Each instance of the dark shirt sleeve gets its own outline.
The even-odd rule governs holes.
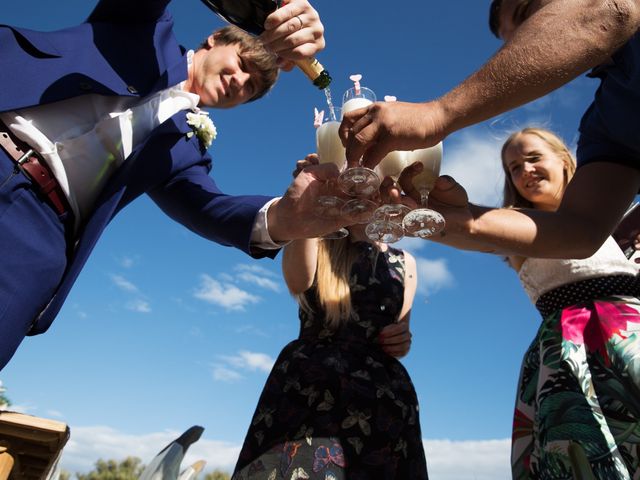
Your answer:
[[[140,23],[157,21],[163,15],[170,0],[100,0],[88,18],[86,22],[131,23]]]
[[[613,54],[609,60],[596,68],[590,73],[591,77],[600,78],[600,85],[594,96],[594,100],[585,113],[580,124],[580,136],[577,149],[578,168],[593,162],[607,162],[625,165],[636,169],[640,168],[640,85],[640,34],[636,33],[626,44]]]
[[[602,162],[615,163],[631,167],[636,169],[640,169],[640,156],[636,150],[628,147],[624,144],[611,138],[603,129],[603,125],[598,126],[598,122],[592,120],[588,122],[584,120],[594,113],[587,110],[581,126],[576,155],[579,168],[591,163]]]

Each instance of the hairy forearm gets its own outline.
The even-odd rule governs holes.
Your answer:
[[[512,38],[479,70],[439,100],[444,112],[444,129],[447,134],[487,119],[528,102],[546,94],[575,78],[589,69],[603,62],[634,34],[639,24],[639,7],[635,0],[554,0],[541,7],[517,29]]]

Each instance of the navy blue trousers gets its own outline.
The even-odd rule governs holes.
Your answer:
[[[23,173],[15,168],[15,162],[0,148],[0,256],[1,260],[0,267],[0,370],[7,364],[24,338],[36,318],[51,299],[62,278],[67,264],[64,216],[59,216],[48,203],[37,194],[37,189]]]

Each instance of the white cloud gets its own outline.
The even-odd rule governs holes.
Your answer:
[[[247,351],[239,351],[237,356],[219,356],[229,364],[237,368],[254,371],[258,370],[269,373],[273,367],[275,360],[268,355],[267,354]]]
[[[280,284],[270,279],[264,278],[249,272],[242,272],[237,275],[238,279],[246,282],[254,284],[262,288],[270,290],[276,292],[280,292],[281,290]]]
[[[121,262],[121,266],[124,268],[130,268],[132,267],[134,263],[132,259],[128,258],[124,258]]]
[[[142,299],[137,299],[127,302],[126,308],[132,311],[140,313],[150,313],[152,310],[150,304],[146,301]]]
[[[500,158],[500,151],[506,135],[502,138],[489,134],[485,128],[478,128],[465,131],[456,136],[456,140],[452,140],[450,144],[445,140],[441,173],[454,177],[467,191],[470,200],[475,203],[491,206],[496,206],[500,204],[502,196],[503,175]]]
[[[430,478],[441,480],[506,480],[511,479],[510,462],[510,440],[505,438],[500,440],[467,441],[433,440],[424,441],[425,450]]]
[[[448,287],[454,285],[454,278],[449,270],[445,259],[438,259],[432,260],[419,257],[416,257],[417,270],[418,276],[418,291],[424,294],[432,294],[442,288]]]
[[[64,450],[60,465],[62,469],[72,472],[86,473],[91,470],[98,459],[111,459],[120,461],[129,456],[135,456],[141,459],[144,464],[148,464],[162,448],[179,436],[181,432],[169,431],[135,435],[127,434],[105,426],[72,427],[71,436]],[[511,478],[509,463],[509,439],[474,441],[424,440],[426,455],[430,478],[441,480],[507,480]],[[237,459],[241,446],[227,441],[202,438],[189,448],[182,464],[182,469],[198,460],[206,460],[206,472],[218,469],[231,473]]]
[[[130,455],[140,458],[143,464],[147,464],[168,444],[182,433],[173,431],[152,433],[141,435],[130,435],[105,426],[94,427],[72,427],[71,432],[71,437],[64,449],[60,464],[61,468],[70,472],[87,472],[93,469],[95,462],[99,459],[111,459],[121,461]],[[207,466],[211,469],[219,468],[228,471],[232,471],[241,447],[225,441],[206,440],[202,438],[190,447],[182,464],[182,469],[201,459],[207,461]]]
[[[248,371],[252,372],[259,371],[265,373],[269,373],[273,367],[275,360],[268,355],[263,353],[242,350],[235,355],[218,355],[218,359],[223,363],[214,363],[212,374],[215,381],[233,382],[244,378],[241,371]]]
[[[235,311],[243,311],[248,304],[260,302],[260,297],[251,294],[229,283],[222,283],[205,274],[201,275],[201,284],[194,294],[196,298],[200,299],[212,304],[218,305],[228,310]]]
[[[133,257],[127,256],[122,256],[118,261],[121,267],[127,269],[131,268],[137,263],[137,259]]]
[[[212,376],[215,381],[230,382],[239,380],[243,378],[241,374],[235,370],[233,370],[223,365],[217,364],[213,365]]]
[[[262,300],[260,296],[253,294],[236,285],[243,282],[278,293],[283,289],[277,280],[281,277],[263,267],[244,264],[234,266],[234,273],[221,272],[216,275],[217,279],[205,274],[201,275],[201,283],[195,292],[194,297],[222,307],[230,311],[243,311],[250,304],[258,303]]]
[[[116,274],[112,274],[111,279],[116,286],[122,290],[129,292],[139,292],[138,287],[128,280],[122,276]]]
[[[236,276],[237,279],[245,282],[254,284],[260,287],[276,292],[281,292],[281,286],[276,280],[280,278],[277,274],[259,265],[239,264],[233,269],[239,272]]]
[[[218,275],[218,279],[219,277],[222,281],[229,282],[234,282],[234,277],[230,274],[223,272]]]
[[[113,274],[110,277],[112,281],[119,289],[128,293],[140,294],[139,288],[133,283],[121,275]],[[127,301],[124,305],[126,309],[139,313],[151,313],[151,307],[150,303],[142,298],[137,298]]]
[[[236,271],[245,272],[249,272],[253,273],[257,275],[265,276],[273,278],[279,278],[279,276],[273,272],[259,265],[245,264],[238,264],[235,268]]]

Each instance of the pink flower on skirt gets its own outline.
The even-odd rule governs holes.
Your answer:
[[[628,323],[640,323],[640,315],[638,311],[621,302],[595,301],[584,306],[573,306],[563,309],[560,322],[563,340],[571,342],[576,345],[585,345],[588,352],[600,354],[608,365],[609,359],[606,349],[607,342],[615,335],[621,338],[626,338],[625,332],[628,328]]]

